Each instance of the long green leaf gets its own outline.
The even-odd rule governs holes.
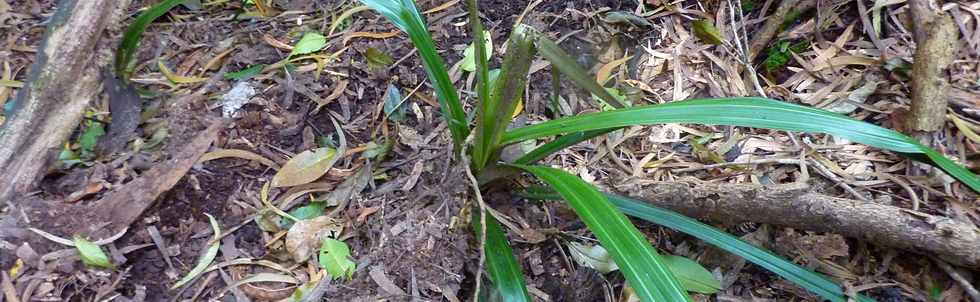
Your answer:
[[[543,57],[552,63],[552,68],[555,68],[582,88],[597,96],[610,105],[616,108],[624,108],[623,104],[595,81],[594,77],[589,76],[586,70],[579,65],[574,58],[561,49],[559,45],[542,34],[524,25],[519,25],[518,28],[525,27],[528,31],[533,33],[538,50]]]
[[[165,0],[145,11],[139,15],[127,29],[117,50],[115,60],[115,69],[116,73],[120,79],[127,81],[132,73],[132,69],[135,53],[144,32],[151,22],[165,14],[174,7],[187,0]]]
[[[489,277],[496,289],[496,294],[501,298],[499,301],[513,302],[532,301],[527,291],[524,277],[520,265],[515,258],[511,247],[498,221],[491,215],[486,215],[486,241],[485,245],[486,261],[486,269]],[[480,220],[480,210],[474,210],[471,218],[472,226],[477,238],[481,237],[482,226]]]
[[[482,169],[495,152],[500,138],[513,117],[518,101],[524,93],[527,81],[529,69],[535,52],[533,45],[533,41],[527,33],[524,27],[517,27],[513,31],[508,41],[508,50],[501,68],[500,74],[494,82],[488,99],[482,101],[477,117],[476,143],[474,149],[474,160],[478,171]]]
[[[479,111],[476,117],[477,121],[477,126],[475,134],[475,143],[473,148],[474,168],[478,171],[482,170],[493,147],[489,140],[491,132],[487,132],[490,125],[486,125],[487,121],[484,115],[488,106],[493,106],[490,96],[490,86],[489,63],[486,54],[486,42],[484,28],[480,19],[476,0],[466,0],[468,13],[474,39],[474,52],[476,60],[476,88],[479,101]]]
[[[575,176],[564,171],[550,167],[514,165],[533,174],[555,189],[569,204],[601,243],[609,252],[642,301],[691,301],[690,297],[679,283],[670,270],[663,263],[660,257],[636,227],[599,192],[592,186]]]
[[[433,83],[440,105],[442,113],[448,124],[455,146],[460,147],[469,134],[468,123],[456,89],[449,78],[445,64],[436,49],[434,42],[420,13],[412,0],[361,0],[361,2],[380,13],[402,30],[408,34],[410,39],[417,48],[428,76]]]
[[[820,274],[803,268],[764,249],[760,248],[722,231],[681,214],[661,208],[639,201],[609,193],[603,193],[611,203],[628,215],[670,228],[695,237],[739,256],[799,285],[824,298],[833,301],[847,301],[845,294],[839,285]],[[875,301],[864,296],[858,296],[858,301]]]
[[[830,301],[847,301],[847,297],[840,286],[823,275],[804,268],[796,264],[770,252],[722,231],[681,214],[640,201],[614,194],[602,192],[608,201],[627,215],[679,231],[697,238],[739,256],[768,270]],[[528,188],[527,191],[518,192],[519,195],[534,199],[559,200],[562,196],[552,191],[541,188]],[[872,302],[875,300],[859,294],[857,300],[863,302]]]
[[[603,129],[573,133],[562,136],[539,146],[521,157],[514,162],[516,164],[531,164],[544,158],[553,153],[581,142],[610,132],[615,130],[618,128],[610,128],[608,129]]]
[[[689,100],[658,105],[644,106],[594,113],[559,119],[516,129],[504,134],[501,144],[510,144],[525,140],[566,133],[614,128],[635,125],[647,125],[665,123],[694,123],[714,125],[727,125],[766,128],[791,131],[817,132],[829,134],[878,148],[895,151],[916,159],[924,159],[922,155],[939,167],[974,190],[980,193],[980,178],[953,162],[934,150],[922,145],[913,139],[895,131],[819,109],[786,103],[770,99],[751,97]]]

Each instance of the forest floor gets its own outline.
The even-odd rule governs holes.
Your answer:
[[[235,0],[179,6],[149,26],[137,54],[137,66],[132,78],[142,98],[142,115],[135,140],[118,154],[98,154],[86,141],[108,117],[108,100],[95,100],[67,146],[68,154],[38,185],[39,195],[81,207],[92,202],[189,146],[186,142],[204,132],[211,117],[227,117],[208,153],[116,240],[106,245],[117,270],[94,269],[83,265],[70,247],[17,245],[3,240],[3,301],[189,301],[193,300],[260,301],[288,299],[299,286],[323,275],[315,260],[296,262],[286,247],[288,224],[264,209],[266,200],[297,216],[297,209],[330,215],[357,265],[351,279],[331,282],[324,297],[332,301],[468,301],[473,292],[479,253],[464,218],[471,196],[464,172],[452,158],[452,143],[421,62],[408,37],[374,11],[360,11],[342,20],[341,14],[361,4],[351,1],[276,0],[264,17],[254,5]],[[899,131],[911,99],[908,75],[914,47],[905,1],[864,1],[874,17],[863,21],[856,1],[817,1],[815,7],[788,15],[776,36],[750,61],[735,41],[748,44],[780,1],[569,1],[479,0],[482,16],[493,41],[493,65],[498,67],[503,43],[517,20],[550,35],[592,72],[610,72],[610,86],[634,106],[697,98],[758,95],[826,109]],[[666,181],[694,178],[709,182],[769,185],[805,181],[825,195],[876,202],[980,225],[980,200],[969,188],[938,175],[915,175],[916,165],[894,153],[823,135],[743,128],[668,124],[628,128],[557,153],[545,161],[601,186],[640,179]],[[817,233],[753,223],[716,226],[854,288],[880,301],[965,301],[967,293],[936,262],[912,252],[882,247],[832,233]],[[565,203],[532,201],[504,192],[489,192],[489,204],[527,231],[510,235],[533,297],[541,301],[626,301],[620,273],[601,274],[569,257],[568,242],[592,243],[591,235]],[[950,79],[952,97],[974,108],[952,105],[946,125],[934,134],[939,150],[976,171],[980,157],[980,59],[980,5],[965,1],[947,3],[941,8],[954,16],[961,36]],[[768,271],[686,235],[635,220],[658,250],[696,260],[720,279],[724,289],[713,295],[694,294],[696,301],[818,301],[816,296]],[[0,105],[11,102],[34,59],[56,0],[0,0]],[[418,5],[457,86],[471,87],[475,77],[459,66],[470,39],[464,0],[419,0]],[[293,156],[314,149],[343,145],[349,150],[317,181],[295,188],[263,188]],[[518,123],[534,123],[551,115],[552,79],[547,62],[535,61]],[[217,220],[223,235],[216,263],[250,262],[209,271],[179,290],[170,289],[203,255],[214,235],[206,213]],[[284,68],[260,69],[285,59],[306,32],[318,32],[328,37],[317,58],[298,60]],[[569,115],[601,110],[591,96],[562,80],[558,112]],[[710,19],[726,43],[709,45],[691,21]],[[158,1],[132,2],[123,24],[113,25],[107,36],[119,36],[134,16]],[[173,110],[175,100],[200,90],[205,96],[180,104],[185,109]],[[394,109],[386,108],[386,98],[405,96]],[[747,67],[758,74],[758,84],[741,75]],[[977,271],[959,272],[977,285]],[[473,95],[463,88],[463,100],[472,108]],[[231,104],[236,95],[245,104]],[[248,68],[259,72],[242,77]]]

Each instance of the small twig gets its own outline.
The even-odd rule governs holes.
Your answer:
[[[841,187],[846,191],[859,200],[866,202],[870,201],[863,195],[858,192],[853,188],[835,175],[827,168],[814,159],[808,162],[810,162],[816,169],[818,173],[827,178]]]
[[[950,278],[957,282],[964,290],[973,302],[980,302],[980,292],[953,267],[947,263],[941,260],[931,257],[934,262],[946,273],[948,274]]]

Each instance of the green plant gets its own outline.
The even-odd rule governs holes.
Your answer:
[[[602,193],[573,175],[557,169],[532,164],[568,146],[626,126],[665,123],[692,123],[742,126],[826,133],[902,154],[911,158],[936,165],[974,190],[980,191],[980,179],[940,154],[897,132],[821,110],[768,99],[749,97],[693,100],[657,105],[625,108],[555,43],[533,29],[523,25],[517,25],[511,35],[498,80],[490,81],[483,28],[478,17],[475,0],[467,0],[474,39],[477,83],[475,89],[478,99],[472,145],[465,146],[470,130],[457,93],[437,52],[423,20],[412,0],[360,0],[366,5],[379,12],[407,34],[418,49],[427,73],[435,88],[457,150],[470,150],[471,168],[483,184],[524,171],[534,174],[554,190],[544,197],[565,199],[607,250],[642,301],[690,301],[689,297],[658,254],[623,213],[684,232],[739,255],[831,301],[845,301],[852,297],[862,301],[873,301],[865,296],[848,297],[839,285],[824,276],[801,267],[716,229],[679,214],[617,196]],[[508,131],[506,130],[525,87],[530,63],[537,53],[551,62],[553,69],[616,109],[595,113],[557,119]],[[474,222],[474,230],[481,234],[489,279],[500,297],[507,301],[530,301],[521,271],[497,219],[478,208],[473,215],[486,218]],[[500,150],[506,145],[555,135],[563,135],[536,148],[514,162],[506,163],[499,160]]]

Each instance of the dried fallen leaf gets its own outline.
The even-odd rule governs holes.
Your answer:
[[[285,164],[272,179],[272,187],[284,187],[300,185],[312,182],[324,175],[336,162],[340,158],[336,149],[330,148],[319,148],[311,150],[307,150],[296,155]]]
[[[161,73],[170,81],[176,84],[186,84],[202,82],[207,80],[207,78],[200,77],[196,77],[182,76],[176,74],[172,71],[161,61],[157,61],[157,66]]]
[[[293,284],[298,284],[301,282],[293,277],[284,274],[272,273],[258,273],[243,279],[237,281],[223,289],[218,296],[223,296],[229,291],[242,285],[251,283],[264,282],[273,282]]]
[[[709,44],[716,45],[723,44],[723,38],[719,30],[714,26],[710,20],[694,20],[692,24],[694,31],[695,36],[699,38],[703,42]]]
[[[313,219],[297,221],[289,230],[285,240],[285,247],[287,251],[296,262],[303,262],[309,259],[323,239],[330,237],[336,237],[343,229],[342,224],[327,216],[321,216]]]
[[[613,71],[618,67],[625,63],[632,58],[632,56],[628,56],[623,58],[612,61],[604,65],[597,71],[596,76],[596,81],[601,84],[605,84],[609,79]]]
[[[706,269],[696,262],[684,257],[673,255],[662,255],[661,259],[664,263],[673,273],[682,287],[689,291],[705,294],[712,294],[721,290],[721,283]]]
[[[389,32],[382,32],[378,33],[372,32],[357,32],[351,33],[344,38],[342,42],[343,45],[348,45],[349,41],[355,38],[385,39],[393,37],[398,35],[401,31],[393,31]]]
[[[249,151],[236,149],[220,149],[215,151],[209,152],[201,156],[197,163],[202,163],[208,161],[222,158],[233,157],[259,162],[273,169],[278,170],[279,166],[273,161],[262,156]]]
[[[589,245],[576,242],[568,242],[569,251],[574,261],[580,265],[594,269],[599,272],[604,274],[620,269],[614,261],[606,250],[606,249],[599,245]]]

